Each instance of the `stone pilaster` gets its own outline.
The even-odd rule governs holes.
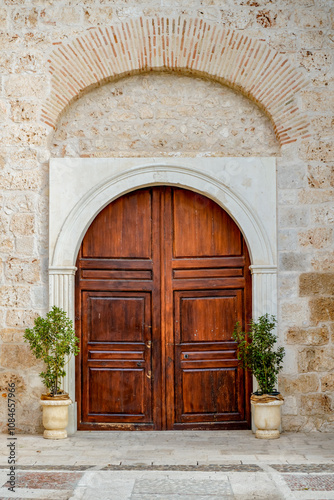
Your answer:
[[[59,307],[65,311],[74,324],[74,309],[75,273],[77,268],[74,266],[69,266],[67,267],[49,267],[49,307],[55,306]],[[68,393],[73,402],[73,403],[69,408],[69,423],[67,429],[68,434],[73,434],[76,430],[76,413],[75,390],[75,358],[72,356],[69,360],[66,366],[66,375],[64,378],[62,386],[63,390]]]
[[[252,275],[252,286],[253,318],[256,319],[260,316],[268,313],[268,314],[277,316],[277,267],[268,265],[251,265],[250,268]]]

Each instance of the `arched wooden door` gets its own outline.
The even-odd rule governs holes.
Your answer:
[[[129,193],[111,203],[99,213],[89,228],[82,243],[77,262],[76,301],[76,328],[81,340],[81,351],[77,359],[76,380],[79,429],[241,429],[250,427],[249,395],[251,380],[238,366],[236,348],[231,336],[236,320],[246,325],[251,313],[251,283],[248,252],[240,230],[228,214],[213,201],[199,194],[184,189],[169,187],[151,187]]]

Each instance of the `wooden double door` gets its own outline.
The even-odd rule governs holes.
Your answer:
[[[151,187],[129,193],[114,201],[101,211],[90,226],[82,242],[77,261],[76,302],[76,327],[80,342],[80,354],[77,358],[76,379],[79,429],[149,429],[241,429],[250,427],[250,376],[238,367],[235,343],[232,338],[233,326],[237,320],[244,326],[249,319],[251,311],[251,283],[248,252],[240,230],[228,214],[213,201],[195,192],[173,187]]]

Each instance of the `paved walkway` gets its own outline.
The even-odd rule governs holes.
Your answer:
[[[14,498],[18,499],[127,500],[163,500],[286,499],[334,499],[334,434],[310,433],[283,433],[280,439],[271,441],[259,440],[249,431],[196,431],[170,432],[79,432],[65,440],[59,441],[44,440],[41,436],[16,435],[15,451],[18,461],[15,476],[15,492],[9,491],[8,459],[10,436],[0,434],[0,499]]]

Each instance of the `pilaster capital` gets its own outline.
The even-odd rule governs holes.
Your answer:
[[[253,265],[249,266],[249,270],[250,269],[252,274],[277,274],[277,266],[269,265]]]

